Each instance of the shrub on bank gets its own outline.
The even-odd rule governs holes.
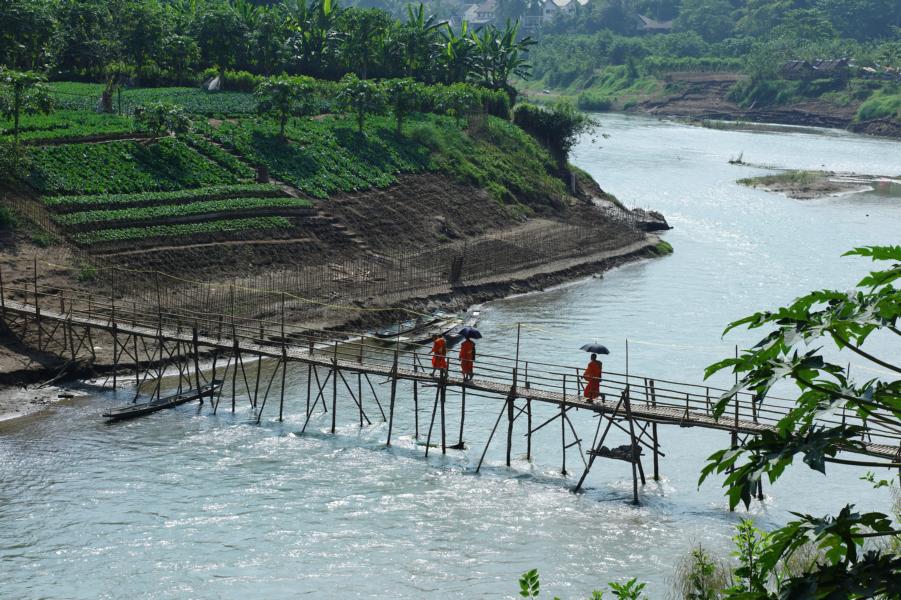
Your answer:
[[[591,91],[586,91],[578,96],[577,104],[579,109],[589,111],[606,111],[611,109],[613,102],[609,96]]]
[[[875,119],[889,118],[901,121],[901,93],[888,93],[878,92],[860,106],[855,117],[856,121],[865,121]]]

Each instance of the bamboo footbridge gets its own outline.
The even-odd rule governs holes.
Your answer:
[[[74,363],[97,361],[97,348],[112,348],[110,376],[114,390],[123,378],[133,376],[136,393],[150,384],[159,398],[164,377],[178,377],[177,386],[199,389],[215,380],[230,381],[230,409],[235,412],[239,388],[243,388],[257,424],[278,396],[278,419],[282,421],[285,409],[285,379],[291,365],[306,367],[305,430],[315,412],[330,413],[332,434],[336,431],[339,394],[352,400],[351,411],[362,427],[372,422],[365,409],[376,410],[388,424],[386,444],[390,446],[395,427],[395,412],[412,397],[415,420],[415,439],[420,440],[419,401],[425,402],[424,414],[430,415],[424,452],[463,448],[467,395],[496,401],[500,409],[475,471],[479,470],[502,421],[506,419],[506,465],[510,467],[516,423],[524,421],[525,458],[532,460],[532,436],[552,424],[559,430],[563,474],[567,474],[567,451],[577,446],[582,472],[574,489],[579,491],[597,458],[619,460],[631,464],[634,502],[638,501],[639,482],[646,483],[642,458],[651,455],[654,479],[659,479],[659,459],[665,455],[659,442],[658,425],[693,427],[729,432],[734,447],[741,438],[776,430],[776,424],[795,405],[792,400],[768,397],[759,403],[746,391],[732,394],[728,409],[717,419],[712,408],[729,391],[715,387],[663,380],[626,373],[605,372],[601,386],[603,398],[590,403],[581,397],[581,368],[520,359],[518,334],[515,356],[477,355],[475,379],[458,378],[459,366],[449,354],[449,369],[432,374],[429,354],[421,347],[409,346],[399,339],[383,342],[357,335],[286,325],[284,306],[279,321],[205,313],[93,296],[81,291],[42,288],[36,283],[4,287],[0,278],[0,321],[10,333],[43,351],[52,352]],[[825,426],[844,424],[862,426],[861,445],[848,450],[870,457],[867,461],[831,459],[849,465],[871,465],[873,459],[895,466],[901,463],[901,432],[882,422],[877,414],[863,422],[856,414],[838,411],[819,420]],[[598,419],[586,447],[570,415],[584,410]],[[459,438],[448,439],[448,389],[459,395]],[[274,366],[269,372],[247,366],[250,360],[270,359]],[[627,444],[612,449],[605,446],[613,433],[626,436]],[[223,397],[224,385],[211,395],[209,406],[215,414]],[[544,420],[533,425],[533,404],[545,405]],[[412,394],[398,393],[399,382],[411,388]],[[277,377],[281,379],[277,394],[271,390]],[[364,409],[364,397],[368,395],[373,403]]]

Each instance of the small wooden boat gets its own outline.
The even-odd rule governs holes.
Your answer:
[[[186,403],[207,396],[212,396],[221,388],[223,381],[216,379],[198,389],[185,390],[180,393],[154,399],[148,402],[131,404],[111,409],[101,415],[112,421],[117,421],[139,417]]]
[[[426,317],[419,317],[412,319],[384,328],[378,330],[373,333],[374,337],[384,340],[389,340],[406,336],[431,325],[437,321],[442,315],[434,314]]]

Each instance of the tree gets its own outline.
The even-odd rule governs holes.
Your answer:
[[[847,253],[893,264],[862,279],[853,291],[819,290],[803,296],[787,307],[755,314],[730,324],[726,331],[739,327],[773,328],[758,344],[738,357],[726,359],[707,368],[707,376],[730,367],[741,380],[716,403],[714,414],[721,417],[738,391],[752,391],[757,403],[763,403],[774,385],[786,380],[799,390],[792,409],[777,424],[775,430],[712,454],[702,472],[699,484],[713,473],[727,473],[723,484],[731,507],[749,504],[759,481],[765,476],[774,483],[800,454],[808,467],[823,473],[840,450],[862,451],[866,425],[873,423],[894,432],[901,428],[901,369],[896,336],[901,336],[901,290],[893,285],[901,279],[901,246],[859,248]],[[859,513],[849,503],[836,515],[818,517],[794,513],[798,519],[768,534],[766,550],[760,555],[759,569],[766,574],[810,542],[823,549],[823,557],[803,574],[795,575],[780,583],[780,598],[843,598],[898,597],[901,592],[901,555],[874,548],[860,549],[866,538],[899,539],[899,526],[888,516],[879,512]],[[849,352],[883,370],[887,376],[859,382],[851,378],[844,366],[825,359],[824,345]],[[862,347],[875,333],[883,336],[895,349],[884,357]],[[821,417],[838,411],[847,416],[834,425],[820,422]],[[843,463],[875,467],[891,464],[842,458]],[[748,590],[742,599],[772,598],[767,591]]]
[[[561,102],[549,107],[545,107],[526,104],[518,105],[514,111],[514,122],[534,137],[548,149],[557,161],[558,166],[561,170],[565,169],[569,152],[580,136],[597,124],[588,116],[580,112],[570,103]]]
[[[191,122],[182,106],[159,102],[145,107],[143,106],[136,107],[134,114],[135,122],[141,127],[151,132],[153,138],[159,138],[165,135],[186,132],[191,128]]]
[[[356,114],[359,133],[363,132],[366,114],[379,114],[383,112],[385,107],[385,99],[380,87],[374,82],[367,80],[361,80],[353,74],[348,74],[341,81],[342,86],[337,98],[345,108]]]
[[[678,16],[674,24],[678,31],[694,31],[703,37],[707,42],[718,42],[730,36],[735,24],[735,20],[733,16],[733,5],[727,0],[684,0]]]
[[[13,119],[13,147],[15,156],[14,165],[18,166],[20,155],[20,119],[23,114],[49,114],[53,108],[53,100],[44,76],[30,71],[23,72],[10,70],[0,70],[0,113],[6,119]]]
[[[479,106],[478,99],[475,94],[471,85],[462,83],[456,83],[445,87],[437,92],[436,104],[439,111],[447,115],[457,119],[458,124],[462,125],[465,118]]]
[[[219,7],[203,14],[195,23],[193,34],[200,49],[202,58],[209,64],[216,66],[221,76],[226,69],[240,64],[244,50],[247,45],[247,37],[248,33],[245,24],[237,13],[225,7]]]
[[[384,83],[384,94],[388,105],[391,109],[395,117],[397,134],[401,136],[403,120],[411,113],[420,109],[423,95],[422,86],[411,78],[389,80]]]
[[[101,98],[101,106],[103,111],[109,113],[113,113],[113,96],[118,95],[118,111],[121,115],[121,88],[126,79],[134,75],[135,71],[133,67],[123,62],[115,62],[106,66],[105,73],[106,83]]]
[[[330,60],[336,56],[340,36],[336,28],[336,22],[341,13],[337,3],[330,0],[312,0],[308,5],[306,0],[287,0],[284,5],[287,15],[288,27],[292,32],[289,41],[289,45],[294,58],[299,64],[300,71],[309,75],[321,76],[326,74],[329,69]]]
[[[502,31],[491,24],[471,34],[475,49],[474,67],[481,84],[492,89],[505,89],[511,96],[511,102],[515,102],[515,92],[507,81],[513,76],[528,79],[531,74],[531,66],[526,59],[528,48],[537,43],[529,37],[519,38],[519,22],[512,24],[508,21]]]
[[[395,23],[388,14],[380,10],[370,9],[352,8],[345,11],[340,18],[343,35],[341,41],[341,53],[346,65],[362,79],[366,79],[369,75],[370,66],[383,54],[386,40],[386,34]]]
[[[440,25],[433,16],[426,17],[424,6],[421,2],[415,10],[412,4],[407,6],[407,20],[397,33],[402,50],[403,58],[403,74],[409,77],[415,77],[422,81],[432,81],[435,68],[436,57],[441,48],[440,39]]]
[[[51,0],[33,0],[28,2],[0,2],[0,64],[4,64],[14,69],[32,70],[41,67],[49,58],[51,41],[56,28],[56,21]]]
[[[258,101],[257,110],[262,114],[268,114],[273,116],[278,120],[280,128],[280,138],[285,139],[285,129],[288,119],[293,116],[299,116],[310,114],[312,109],[310,98],[312,87],[312,80],[306,77],[297,77],[281,76],[267,79],[258,85],[254,93]]]

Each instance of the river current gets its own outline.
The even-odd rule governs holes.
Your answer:
[[[222,410],[216,417],[188,406],[115,426],[102,424],[100,410],[131,397],[128,391],[97,393],[52,408],[49,415],[0,427],[0,598],[155,598],[515,598],[519,574],[537,566],[544,594],[583,599],[610,581],[635,576],[648,583],[651,598],[665,597],[674,564],[696,543],[725,555],[735,523],[747,512],[729,513],[717,480],[697,486],[698,474],[708,454],[728,444],[728,433],[661,426],[663,480],[643,487],[641,507],[630,505],[631,479],[627,463],[598,460],[583,495],[569,493],[582,465],[573,448],[568,453],[569,476],[561,476],[559,429],[551,426],[535,435],[532,463],[525,461],[523,437],[514,436],[514,466],[503,465],[503,442],[495,439],[480,475],[473,472],[500,404],[476,397],[467,402],[467,450],[424,456],[414,439],[409,389],[401,389],[395,446],[384,448],[387,427],[379,422],[361,430],[347,399],[340,405],[338,435],[326,435],[330,416],[316,416],[302,437],[305,371],[289,374],[285,422],[278,423],[269,411],[260,427],[250,423],[246,399],[235,415]],[[720,337],[725,324],[757,310],[778,306],[813,288],[853,286],[871,263],[839,255],[854,246],[899,243],[901,200],[898,187],[802,202],[735,184],[737,179],[767,172],[762,168],[727,164],[736,155],[751,164],[901,176],[901,143],[821,130],[738,131],[706,129],[636,117],[602,115],[600,130],[581,139],[572,159],[626,204],[661,210],[675,229],[664,234],[676,253],[543,292],[497,301],[483,307],[481,352],[509,353],[518,322],[522,322],[522,358],[581,365],[581,343],[599,341],[612,349],[604,368],[623,372],[627,338],[631,372],[700,383],[704,367],[761,337],[742,331]],[[828,479],[798,466],[749,509],[761,527],[784,523],[790,510],[825,514],[853,501],[861,509],[889,510],[889,495],[859,482],[860,469],[829,467]],[[584,436],[593,433],[593,421],[585,414],[574,419]],[[880,374],[852,361],[851,370],[869,378]]]

